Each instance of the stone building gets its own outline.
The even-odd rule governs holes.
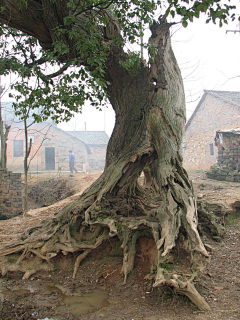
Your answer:
[[[55,171],[69,171],[69,150],[72,150],[75,155],[75,166],[78,171],[83,172],[94,172],[103,171],[105,163],[106,150],[109,139],[108,135],[103,131],[72,131],[68,132],[61,129],[52,121],[47,121],[40,123],[34,123],[33,119],[28,118],[28,141],[32,143],[32,147],[29,157],[30,163],[29,172],[40,172],[48,170]],[[24,124],[14,113],[11,102],[2,102],[2,108],[4,123],[11,125],[7,143],[7,169],[15,172],[23,172],[23,163],[25,148]]]
[[[217,131],[215,139],[215,143],[217,147],[218,151],[218,155],[217,164],[212,166],[209,172],[207,172],[207,176],[214,179],[221,180],[236,182],[240,182],[240,128],[235,129]]]
[[[105,131],[68,131],[69,135],[70,134],[74,137],[84,142],[88,149],[88,160],[89,168],[91,168],[91,171],[99,172],[104,170],[106,154],[107,145],[108,145],[109,138]]]
[[[220,130],[232,129],[240,127],[240,92],[222,91],[217,91],[205,90],[203,95],[195,110],[185,126],[185,132],[182,147],[183,161],[185,169],[200,169],[198,170],[208,169],[217,162],[218,154],[218,150],[215,141],[216,132]]]
[[[88,149],[84,142],[83,142],[60,129],[53,123],[44,122],[42,123],[34,123],[28,130],[28,140],[32,139],[32,148],[29,157],[30,163],[29,172],[58,171],[69,171],[69,149],[74,152],[76,160],[75,166],[78,171],[85,171],[89,169],[88,162]],[[19,124],[13,123],[10,130],[7,143],[7,168],[12,171],[17,172],[23,172],[24,149],[25,147],[24,128]]]

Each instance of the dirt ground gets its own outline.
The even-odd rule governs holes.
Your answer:
[[[114,240],[106,244],[102,250],[96,250],[83,262],[77,273],[76,279],[72,279],[73,265],[76,255],[70,254],[66,257],[58,257],[55,263],[55,271],[49,272],[43,271],[35,274],[28,280],[21,280],[23,274],[10,272],[0,279],[0,320],[30,319],[83,320],[124,320],[226,320],[240,320],[240,215],[238,211],[228,214],[225,235],[220,243],[207,238],[203,240],[212,247],[210,265],[200,279],[196,279],[195,285],[208,302],[213,311],[208,312],[201,312],[185,297],[177,295],[170,289],[159,288],[152,290],[149,281],[143,278],[149,272],[147,260],[140,251],[136,258],[135,269],[124,286],[121,273],[122,255],[117,248],[117,244]],[[0,242],[7,242],[23,231],[55,213],[58,209],[79,196],[83,190],[97,178],[99,174],[78,174],[66,177],[78,193],[51,206],[30,210],[30,217],[16,217],[12,219],[0,222]],[[232,205],[235,201],[240,201],[240,183],[223,182],[206,179],[204,172],[190,172],[196,195],[200,198],[220,202],[233,212]],[[41,183],[46,178],[42,177],[37,177]]]

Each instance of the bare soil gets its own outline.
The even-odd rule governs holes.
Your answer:
[[[77,273],[76,279],[72,278],[75,255],[59,256],[55,261],[55,270],[50,272],[42,271],[31,276],[29,280],[20,280],[23,274],[10,272],[0,279],[0,320],[31,319],[67,319],[96,320],[100,319],[113,320],[202,320],[240,320],[240,310],[239,306],[240,294],[240,214],[234,203],[240,200],[240,183],[223,182],[206,179],[204,172],[190,172],[196,194],[200,198],[222,203],[226,206],[229,213],[226,220],[226,232],[221,242],[216,242],[206,237],[203,241],[211,246],[211,261],[208,268],[201,277],[196,279],[195,284],[198,290],[205,298],[213,310],[209,312],[201,312],[185,297],[177,295],[170,288],[160,288],[152,289],[149,280],[143,280],[149,271],[149,265],[146,253],[151,250],[151,242],[148,248],[142,248],[140,241],[135,264],[135,269],[125,285],[121,274],[122,254],[118,249],[117,240],[113,239],[102,247],[91,254],[87,259],[83,261]],[[30,210],[28,217],[16,217],[12,219],[0,222],[0,242],[7,242],[30,227],[51,216],[60,208],[78,197],[100,174],[78,174],[71,176],[65,175],[76,194],[47,207]],[[41,184],[47,179],[43,175],[36,178],[32,176],[30,180],[38,179]],[[83,303],[74,304],[79,298]],[[30,206],[35,207],[34,202]],[[11,256],[8,257],[10,263]]]

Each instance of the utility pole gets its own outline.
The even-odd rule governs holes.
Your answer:
[[[143,61],[143,38],[142,31],[143,33],[142,24],[141,22],[141,27],[140,31],[141,33],[140,38],[141,52],[141,58]]]
[[[139,17],[138,16],[137,20],[139,23],[141,28],[140,29],[140,34],[141,32],[140,39],[140,57],[143,61],[143,38],[142,33],[143,31],[142,26],[142,22],[141,22]]]
[[[106,132],[106,108],[104,105],[103,109],[104,123],[104,132]]]

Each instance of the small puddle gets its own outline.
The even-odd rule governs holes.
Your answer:
[[[70,312],[75,315],[80,315],[88,312],[92,312],[98,309],[106,306],[109,305],[108,300],[107,302],[108,297],[108,293],[105,291],[98,289],[96,289],[89,293],[82,294],[82,296],[69,296],[63,295],[62,298],[63,305],[59,306],[55,309],[61,312]]]
[[[24,289],[17,289],[15,290],[10,290],[0,291],[0,294],[4,296],[3,297],[12,295],[27,294],[25,293],[29,294],[30,292],[30,290]]]
[[[75,295],[71,295],[67,290],[64,290],[64,287],[52,284],[48,284],[46,287],[47,290],[51,292],[57,290],[60,294],[60,305],[55,308],[58,312],[63,314],[71,312],[74,315],[80,315],[97,310],[104,307],[109,305],[108,298],[108,292],[100,289],[95,289],[88,293],[84,293],[76,292]],[[14,290],[8,290],[0,291],[0,304],[4,302],[4,298],[8,296],[14,295],[27,294],[31,293],[31,290],[23,289],[18,289]],[[50,318],[38,319],[39,320],[65,320],[64,316],[51,316]],[[77,289],[81,289],[80,287]]]

